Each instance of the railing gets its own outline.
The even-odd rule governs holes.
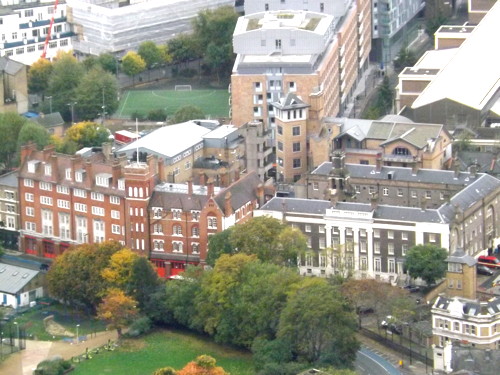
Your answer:
[[[427,355],[427,350],[425,347],[425,355],[424,355],[398,343],[391,339],[382,336],[372,331],[362,327],[360,327],[360,333],[369,338],[384,345],[397,352],[401,354],[410,358],[410,363],[412,359],[414,359],[423,363],[433,369],[433,358]],[[417,344],[413,344],[420,348],[421,346]]]

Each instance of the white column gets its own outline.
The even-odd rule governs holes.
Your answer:
[[[360,250],[359,237],[359,228],[352,228],[353,234],[353,250],[354,260],[353,258],[354,264],[354,275],[355,277],[359,277],[358,273],[360,268],[359,265],[359,255]]]
[[[367,276],[372,277],[374,276],[374,267],[373,260],[374,262],[373,251],[373,230],[371,227],[367,227],[369,228],[366,228],[367,236],[367,258],[368,265],[367,272]]]

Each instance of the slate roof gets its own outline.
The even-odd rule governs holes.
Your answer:
[[[294,212],[307,214],[324,215],[326,210],[331,207],[331,202],[324,200],[312,200],[296,198],[290,198],[274,197],[264,205],[261,208],[261,210],[278,211]]]
[[[215,196],[215,200],[219,206],[219,207],[223,208],[225,205],[225,198],[227,193],[230,192],[231,194],[231,205],[233,210],[238,209],[247,203],[256,199],[257,198],[256,191],[257,186],[262,183],[259,177],[256,172],[251,172],[240,179],[234,182],[220,193]]]
[[[357,203],[339,202],[333,207],[331,201],[321,200],[312,200],[296,198],[287,198],[275,197],[261,207],[261,210],[278,211],[284,211],[288,213],[294,213],[318,215],[325,215],[327,209],[331,208],[341,210],[363,212],[370,212],[373,210],[370,204]],[[402,207],[396,206],[379,205],[374,211],[373,216],[374,219],[401,221],[422,222],[444,223],[442,218],[437,210],[429,209],[423,210],[419,208]]]
[[[38,275],[39,271],[16,266],[3,263],[0,263],[0,291],[9,294],[15,294],[22,290],[32,279]]]
[[[457,159],[460,161],[461,169],[465,169],[474,164],[478,167],[478,172],[482,172],[491,174],[496,175],[500,175],[500,155],[490,152],[468,151],[459,151],[457,154]]]
[[[0,57],[0,70],[10,75],[14,75],[18,73],[20,70],[26,67],[25,65],[19,62],[10,59],[7,57],[4,56]]]
[[[500,350],[487,350],[471,347],[462,347],[458,345],[453,345],[452,349],[451,368],[458,370],[451,373],[453,375],[465,374],[478,375],[497,375],[499,371],[498,369],[500,362]]]
[[[44,127],[49,128],[64,125],[64,121],[62,117],[59,112],[55,112],[48,114],[44,114],[40,116],[32,118],[30,120]]]
[[[18,186],[18,171],[12,171],[0,176],[0,185],[8,186],[10,187],[17,188]]]
[[[486,302],[480,302],[476,300],[471,300],[463,298],[455,297],[448,298],[441,294],[436,300],[432,308],[452,312],[454,311],[457,316],[462,314],[472,316],[481,316],[494,315],[500,313],[500,299],[495,297]]]
[[[465,264],[469,266],[474,266],[477,262],[474,258],[464,252],[464,250],[460,248],[457,248],[455,252],[447,257],[446,262]]]
[[[293,109],[306,108],[310,106],[306,103],[296,95],[292,93],[288,93],[284,98],[279,99],[278,103],[277,101],[272,103],[276,108],[281,109]]]
[[[456,210],[465,211],[479,200],[485,197],[500,187],[500,180],[492,176],[486,174],[482,174],[473,182],[468,186],[457,193],[451,198],[449,203],[444,203],[439,209],[440,214],[447,220],[449,221],[453,220]]]
[[[188,184],[175,184],[166,183],[156,186],[148,207],[156,207],[180,209],[184,211],[196,210],[198,211],[202,209],[210,197],[208,195],[208,190],[206,186],[193,185],[193,194],[188,195]],[[252,172],[231,184],[229,187],[222,189],[218,187],[214,187],[214,199],[220,208],[223,209],[225,205],[225,196],[229,191],[231,194],[231,203],[233,210],[238,209],[248,202],[257,198],[256,188],[261,182],[256,172]]]
[[[478,174],[476,178],[472,178],[470,172],[460,172],[455,179],[455,172],[447,170],[420,169],[414,174],[411,168],[406,167],[382,166],[380,172],[376,172],[376,166],[372,165],[350,164],[346,162],[345,167],[350,178],[361,178],[381,180],[388,180],[388,173],[392,172],[391,180],[427,183],[438,183],[453,185],[467,185],[472,183],[482,175]],[[313,174],[328,176],[333,166],[332,162],[324,162],[310,173]]]

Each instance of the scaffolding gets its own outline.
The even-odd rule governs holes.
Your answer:
[[[152,41],[158,44],[164,43],[178,34],[191,31],[191,20],[201,11],[207,9],[213,9],[223,6],[234,6],[234,0],[132,0],[128,1],[120,0],[67,0],[68,8],[68,20],[77,36],[77,40],[73,44],[75,51],[85,55],[98,55],[104,52],[109,52],[120,55],[130,50],[137,50],[139,44],[145,41]]]

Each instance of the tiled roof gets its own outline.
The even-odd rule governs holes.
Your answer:
[[[302,213],[307,214],[324,215],[326,210],[331,207],[331,202],[323,200],[313,200],[294,198],[287,198],[275,197],[261,207],[261,210],[280,211]]]
[[[12,171],[0,176],[0,185],[8,186],[16,188],[18,187],[18,171]]]
[[[477,262],[474,258],[464,252],[464,250],[460,248],[457,248],[455,252],[447,257],[446,262],[457,263],[466,264],[469,266],[474,266]]]
[[[59,112],[54,112],[56,113],[45,114],[41,116],[31,118],[30,120],[44,127],[48,128],[56,126],[64,125],[64,121],[62,117]]]
[[[233,183],[228,187],[215,196],[215,200],[219,206],[219,207],[223,208],[225,204],[225,198],[227,193],[230,192],[231,194],[231,205],[233,210],[238,209],[247,203],[256,199],[257,198],[256,189],[259,184],[262,183],[259,177],[256,172],[252,172],[238,180]]]

